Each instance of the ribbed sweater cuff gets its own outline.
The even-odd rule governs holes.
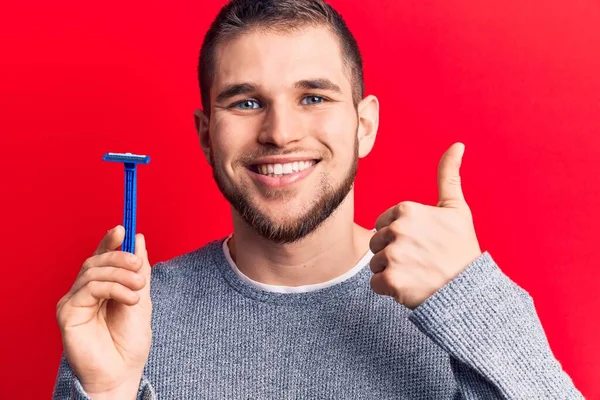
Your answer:
[[[156,396],[154,390],[145,376],[142,376],[140,383],[136,400],[156,400]],[[73,375],[72,381],[71,400],[93,400],[84,390],[81,383],[77,377]]]

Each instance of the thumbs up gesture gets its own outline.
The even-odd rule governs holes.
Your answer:
[[[471,211],[465,200],[461,187],[460,168],[465,148],[463,143],[454,143],[442,156],[438,169],[438,186],[439,200],[436,207],[408,201],[402,202],[392,207],[379,216],[376,222],[376,231],[370,242],[370,249],[374,254],[369,265],[374,274],[371,279],[371,286],[376,294],[391,296],[398,302],[413,310],[450,281],[482,254],[475,232]]]

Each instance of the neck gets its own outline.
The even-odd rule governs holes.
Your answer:
[[[228,244],[232,258],[240,271],[251,279],[266,284],[286,286],[299,286],[320,283],[336,278],[351,269],[365,255],[369,248],[369,241],[373,233],[354,223],[354,208],[352,192],[338,208],[338,209],[313,232],[297,242],[286,244],[276,244],[259,235],[253,230],[233,210],[234,235]]]

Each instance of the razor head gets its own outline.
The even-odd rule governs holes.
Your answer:
[[[103,157],[103,161],[118,162],[128,163],[143,164],[148,164],[150,161],[150,157],[145,155],[138,155],[130,153],[106,153]]]

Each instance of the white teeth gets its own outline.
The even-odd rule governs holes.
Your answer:
[[[296,161],[291,163],[279,164],[267,164],[257,165],[256,170],[261,174],[271,176],[280,176],[293,173],[298,172],[310,167],[316,163],[313,161]]]

